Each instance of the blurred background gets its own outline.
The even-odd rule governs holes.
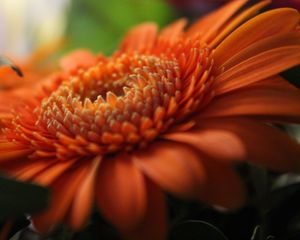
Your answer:
[[[57,40],[63,39],[65,42],[65,50],[69,50],[80,47],[89,48],[97,52],[101,51],[106,54],[111,53],[116,47],[120,39],[129,28],[141,22],[148,21],[154,21],[162,26],[173,20],[176,16],[175,10],[169,3],[162,0],[111,0],[107,1],[101,0],[23,0],[1,0],[0,7],[0,52],[21,57],[28,55],[34,50],[40,47],[47,46],[47,44]]]
[[[36,49],[44,46],[56,40],[65,40],[64,51],[80,47],[89,48],[97,52],[101,51],[106,54],[110,54],[116,47],[121,38],[129,28],[141,22],[148,21],[154,21],[163,26],[179,17],[187,17],[192,21],[204,14],[215,9],[229,0],[110,0],[108,1],[102,0],[8,0],[1,0],[0,7],[0,53],[23,57],[29,54]],[[300,0],[273,0],[271,7],[286,6],[300,8]]]

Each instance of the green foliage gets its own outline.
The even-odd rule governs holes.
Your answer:
[[[227,239],[221,231],[214,226],[208,223],[203,221],[190,220],[179,224],[178,224],[172,228],[170,240],[227,240]]]
[[[299,79],[300,73],[300,65],[296,66],[288,70],[287,70],[281,74],[285,79],[286,79],[292,84],[299,88],[300,88],[300,83]]]
[[[7,218],[11,219],[12,218],[16,218],[21,216],[26,213],[35,213],[40,211],[46,208],[48,204],[49,194],[48,190],[42,187],[28,183],[20,182],[7,178],[0,176],[0,220],[4,220]]]
[[[253,234],[251,238],[251,240],[273,240],[274,238],[273,236],[269,236],[265,239],[264,239],[262,235],[260,226],[256,226],[254,230]]]
[[[166,3],[162,0],[111,0],[107,1],[101,0],[74,0],[70,13],[69,25],[67,34],[69,42],[70,42],[69,49],[79,48],[89,48],[97,52],[102,52],[106,54],[112,53],[116,48],[121,39],[128,29],[142,22],[153,21],[162,26],[172,21],[174,17],[174,13]]]

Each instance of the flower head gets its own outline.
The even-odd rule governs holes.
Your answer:
[[[246,1],[238,0],[231,3],[194,23],[188,30],[184,31],[186,20],[180,19],[158,33],[154,23],[146,23],[133,28],[122,41],[120,48],[111,57],[95,56],[85,51],[76,52],[62,60],[62,71],[37,87],[35,97],[27,94],[18,104],[14,103],[12,114],[0,116],[4,126],[0,139],[0,170],[21,180],[29,180],[50,187],[53,194],[49,210],[32,218],[36,227],[43,232],[58,223],[63,221],[74,229],[80,229],[88,219],[95,201],[102,215],[127,237],[139,239],[163,239],[166,232],[166,213],[163,190],[184,198],[190,198],[229,208],[242,206],[246,198],[245,187],[233,167],[235,163],[247,160],[280,171],[299,171],[300,146],[269,124],[276,122],[300,122],[300,92],[280,77],[278,73],[300,63],[300,48],[299,13],[292,9],[272,10],[246,21],[270,1],[263,1],[237,14]]]

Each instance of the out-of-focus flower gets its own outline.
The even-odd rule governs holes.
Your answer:
[[[7,95],[10,94],[10,102],[19,99],[19,94],[22,94],[22,88],[30,86],[37,82],[54,69],[53,65],[48,63],[49,57],[53,55],[62,45],[62,35],[64,31],[66,23],[66,10],[70,0],[57,0],[51,1],[43,0],[39,1],[29,0],[20,1],[16,0],[1,0],[0,19],[0,31],[1,35],[0,42],[0,53],[10,57],[22,70],[24,77],[20,78],[8,67],[0,67],[0,101],[7,101]],[[1,108],[10,109],[7,104]]]
[[[205,0],[168,0],[169,3],[179,10],[179,11],[189,15],[196,16],[207,12],[212,10],[216,8],[222,4],[228,2],[227,0],[213,0],[209,1]]]
[[[272,6],[275,7],[293,7],[299,10],[300,10],[300,0],[284,0],[286,1],[278,0],[273,0],[272,2]]]
[[[95,202],[105,218],[116,227],[128,239],[164,239],[166,234],[166,208],[162,190],[180,197],[193,199],[228,208],[239,208],[246,200],[245,187],[233,167],[235,163],[248,160],[277,171],[299,171],[300,146],[285,134],[270,125],[270,123],[300,123],[300,92],[277,74],[300,63],[299,13],[292,9],[277,9],[259,15],[240,25],[269,2],[263,1],[235,15],[247,1],[237,0],[199,20],[184,32],[186,21],[181,19],[168,26],[158,33],[156,23],[146,23],[138,26],[130,31],[123,40],[118,51],[110,57],[95,56],[85,51],[75,52],[61,61],[62,71],[48,80],[48,85],[26,90],[19,104],[14,101],[13,113],[0,112],[0,119],[5,126],[2,130],[0,140],[0,171],[25,181],[29,180],[50,187],[53,193],[49,210],[33,217],[34,224],[40,231],[46,231],[60,222],[64,222],[77,231],[85,224],[92,210]],[[37,96],[31,96],[34,90]]]
[[[13,72],[10,66],[1,66],[0,71],[0,95],[5,91],[13,90],[17,88],[22,87],[25,85],[34,83],[42,79],[46,75],[55,69],[54,63],[47,62],[52,55],[62,46],[62,41],[57,41],[51,43],[44,47],[37,50],[31,56],[22,59],[18,59],[15,61],[16,65],[20,68],[23,73],[23,77],[22,79],[17,75]]]
[[[19,67],[16,66],[12,61],[7,58],[3,56],[0,56],[0,67],[7,66],[15,72],[19,77],[23,77],[23,74]]]
[[[32,95],[32,91],[34,91],[36,85],[39,86],[43,82],[48,80],[43,78],[47,76],[52,72],[57,69],[57,66],[47,61],[52,54],[61,47],[61,41],[56,41],[49,44],[45,47],[41,48],[36,51],[29,57],[16,61],[16,65],[22,72],[23,76],[22,77],[18,75],[12,70],[10,66],[0,66],[0,115],[3,114],[7,116],[11,114],[11,105],[15,104],[21,100],[26,94]],[[2,121],[4,121],[3,115],[0,121],[0,127]]]
[[[227,2],[231,2],[236,0],[169,0],[167,1],[181,12],[190,16],[198,16],[202,14],[212,10]],[[271,6],[272,7],[274,8],[279,7],[293,7],[299,10],[300,10],[300,0],[273,0]]]

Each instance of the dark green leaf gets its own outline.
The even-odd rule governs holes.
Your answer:
[[[277,188],[271,191],[271,193],[267,196],[266,197],[263,202],[263,207],[265,207],[267,209],[273,209],[278,208],[281,204],[285,202],[285,200],[295,195],[300,189],[300,183],[292,183],[294,184],[287,185],[283,187]]]
[[[286,79],[292,84],[299,88],[300,88],[299,78],[300,74],[300,65],[299,65],[297,66],[296,66],[282,73],[281,75]]]
[[[95,213],[91,216],[91,220],[89,224],[83,229],[75,234],[72,240],[82,240],[95,239],[116,240],[120,240],[121,238],[117,230],[102,217],[99,212],[93,212]]]
[[[173,240],[227,240],[227,239],[222,232],[212,225],[206,222],[202,221],[197,221],[191,220],[175,225],[172,229],[170,235],[170,239]]]
[[[263,202],[262,207],[261,205],[263,220],[264,218],[264,225],[265,239],[268,235],[266,234],[275,236],[275,239],[294,240],[298,240],[300,233],[300,214],[299,216],[300,208],[299,204],[300,198],[300,183],[294,183],[289,185],[288,185],[274,189]]]
[[[0,176],[0,219],[2,219],[20,216],[25,213],[34,213],[42,210],[46,208],[48,202],[49,194],[48,190],[42,187],[28,183],[20,182],[7,178]]]

